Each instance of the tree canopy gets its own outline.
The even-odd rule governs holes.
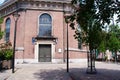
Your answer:
[[[74,12],[69,16],[67,17],[70,22],[70,26],[74,29],[74,22],[76,22],[81,26],[79,26],[85,34],[85,38],[87,38],[84,40],[88,40],[85,42],[89,43],[89,47],[92,49],[93,49],[99,46],[101,44],[99,44],[102,39],[100,38],[103,36],[99,35],[102,33],[102,27],[103,29],[105,24],[110,24],[111,20],[114,16],[114,14],[117,14],[117,20],[119,23],[120,19],[120,1],[116,0],[72,0],[71,2],[74,8]],[[80,36],[79,37],[80,33],[79,35],[80,32],[76,32],[78,33],[76,35],[78,39]]]
[[[72,0],[72,5],[73,5],[75,10],[72,16],[73,16],[75,17],[71,19],[76,19],[76,20],[81,26],[86,25],[87,22],[88,24],[88,20],[91,18],[97,19],[99,22],[103,24],[108,23],[108,24],[110,23],[110,19],[113,18],[114,14],[118,14],[118,22],[120,19],[120,1],[116,0]]]
[[[108,42],[109,42],[108,45],[110,51],[112,51],[117,52],[120,48],[120,42],[114,33],[112,33]]]
[[[114,51],[112,52],[116,52],[119,51],[120,47],[120,27],[117,25],[111,25],[109,29],[109,33],[107,34],[109,34],[108,45],[109,50]]]

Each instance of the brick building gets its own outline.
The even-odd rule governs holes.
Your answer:
[[[66,52],[67,40],[66,33],[67,33],[66,29],[67,25],[65,22],[64,17],[65,15],[69,15],[73,10],[70,3],[70,0],[6,0],[0,7],[0,16],[4,17],[4,21],[2,25],[2,30],[5,30],[5,35],[3,39],[2,38],[1,43],[4,42],[10,41],[13,45],[14,34],[15,26],[15,21],[13,15],[16,11],[17,11],[20,16],[17,22],[16,44],[15,61],[17,63],[21,63],[26,62],[30,63],[45,62],[50,62],[54,63],[65,62],[66,60]],[[70,62],[79,62],[85,60],[86,60],[86,50],[85,46],[80,44],[77,40],[75,40],[73,36],[75,31],[73,30],[69,27],[69,51],[69,57]]]

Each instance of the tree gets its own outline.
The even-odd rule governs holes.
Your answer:
[[[120,29],[118,25],[111,25],[109,30],[109,34],[108,45],[109,50],[115,53],[115,62],[117,62],[117,51],[119,51],[120,49],[120,34],[119,36],[120,32]]]
[[[2,63],[0,66],[0,68],[6,68],[6,66],[8,69],[10,65],[11,67],[11,63],[8,67],[9,62],[8,60],[11,60],[13,55],[13,51],[11,42],[7,42],[5,43],[1,43],[0,46],[0,60]],[[0,18],[0,40],[1,40],[4,34],[4,31],[1,30],[1,26],[3,22],[3,18]],[[8,62],[7,61],[7,66],[5,65],[5,67],[1,66],[4,65],[4,63],[3,65],[4,60],[7,60]]]
[[[75,21],[81,26],[79,26],[82,30],[87,35],[85,40],[89,40],[85,42],[89,43],[90,50],[94,49],[96,46],[95,42],[96,43],[99,39],[92,39],[94,38],[93,36],[95,33],[95,30],[92,32],[92,31],[95,27],[97,23],[98,28],[96,29],[97,31],[101,31],[102,28],[104,28],[104,24],[107,24],[105,23],[109,24],[111,20],[112,17],[113,19],[114,14],[118,14],[118,21],[120,18],[120,6],[119,8],[120,2],[118,0],[114,1],[115,0],[72,0],[72,4],[74,7],[74,13],[72,13],[72,15],[68,17],[69,20],[71,24],[70,25],[74,30],[74,21]],[[96,34],[97,36],[97,38],[99,38],[99,34]],[[76,35],[80,36],[79,35],[78,32]]]
[[[106,45],[104,41],[102,41],[99,46],[98,48],[99,52],[103,53],[102,54],[102,59],[106,58],[105,57]]]
[[[114,33],[119,40],[120,40],[120,26],[116,25],[110,25],[109,32],[110,33]]]
[[[98,49],[98,51],[102,53],[102,58],[104,59],[105,58],[105,54],[107,47],[107,32],[106,31],[102,31],[101,36],[102,39],[101,40],[100,44],[97,49]]]
[[[3,18],[0,18],[0,40],[1,40],[4,33],[5,32],[1,31],[1,25],[3,22]],[[3,57],[3,54],[1,50],[1,47],[0,49],[0,61]]]
[[[70,25],[74,30],[74,22],[77,22],[80,26],[80,27],[85,34],[85,37],[84,37],[86,41],[85,41],[88,45],[89,43],[90,57],[90,65],[91,63],[90,67],[90,71],[93,72],[92,67],[93,66],[92,63],[93,57],[90,55],[92,55],[92,51],[96,48],[99,46],[97,45],[99,45],[97,40],[101,41],[100,40],[100,36],[99,35],[101,32],[101,28],[104,28],[104,24],[109,24],[111,19],[111,17],[112,19],[114,14],[118,14],[118,22],[120,19],[120,2],[117,0],[72,0],[71,2],[74,8],[74,12],[68,17],[67,16],[68,21],[69,19]],[[96,34],[94,31],[95,28],[98,33]],[[76,35],[79,37],[79,36],[78,32]],[[95,39],[94,35],[97,36]],[[99,27],[96,27],[96,23],[97,25]],[[94,38],[95,40],[92,39]]]

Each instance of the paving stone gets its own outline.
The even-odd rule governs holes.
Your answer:
[[[96,62],[96,64],[97,74],[86,74],[87,64],[86,62],[82,62],[80,63],[70,63],[69,65],[70,71],[69,69],[70,73],[70,74],[66,72],[66,64],[19,64],[15,65],[15,72],[13,75],[11,70],[6,70],[2,72],[0,72],[0,80],[120,80],[120,64],[109,63],[101,62]],[[72,77],[69,76],[73,75],[72,76]]]

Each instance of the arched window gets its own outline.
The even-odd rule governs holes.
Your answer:
[[[39,18],[39,32],[38,36],[40,37],[44,37],[44,36],[48,37],[51,36],[52,30],[52,19],[50,15],[46,13],[42,14]]]
[[[8,42],[10,37],[10,27],[11,21],[9,17],[6,21],[6,25],[5,34],[5,41]]]

